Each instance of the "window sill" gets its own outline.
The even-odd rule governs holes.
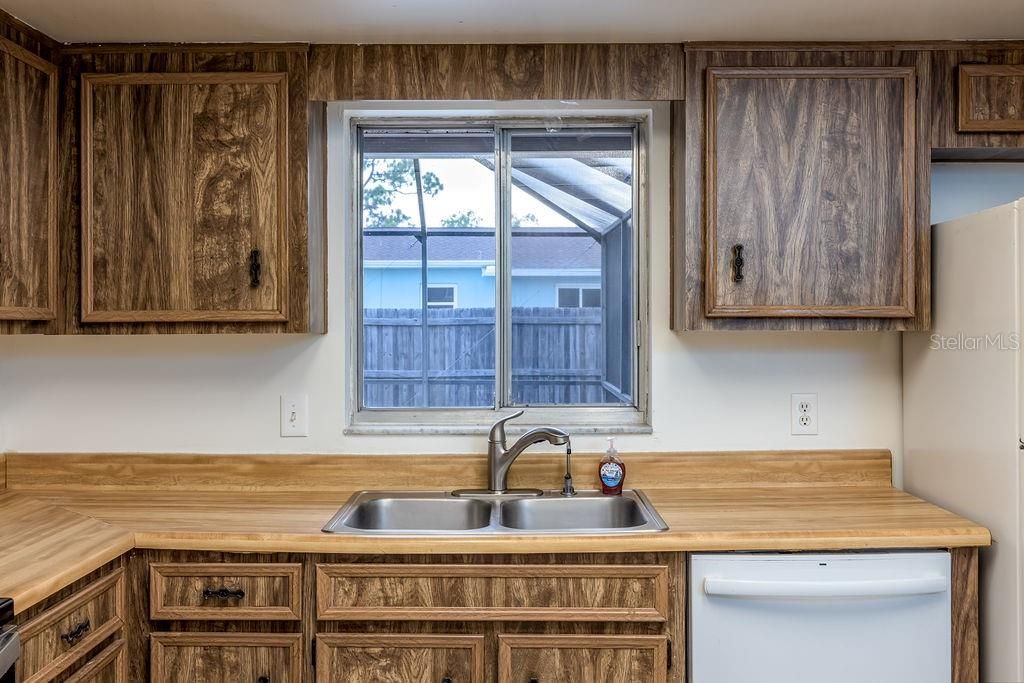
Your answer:
[[[494,422],[515,412],[507,408],[499,411],[467,409],[462,411],[399,410],[362,411],[354,415],[343,433],[351,435],[486,435]],[[507,430],[511,436],[539,426],[556,426],[574,435],[585,434],[649,434],[653,431],[645,413],[631,408],[597,407],[591,408],[525,408],[523,416],[508,424]]]

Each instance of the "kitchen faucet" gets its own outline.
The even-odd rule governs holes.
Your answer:
[[[526,489],[508,490],[507,485],[508,472],[512,464],[520,454],[530,446],[545,441],[553,445],[567,445],[570,439],[569,434],[555,427],[537,427],[525,433],[509,447],[506,440],[505,423],[523,415],[525,411],[521,410],[496,421],[490,429],[488,440],[488,490],[462,490],[453,492],[453,495],[498,495],[505,494],[528,495],[541,495],[542,491],[535,489]]]

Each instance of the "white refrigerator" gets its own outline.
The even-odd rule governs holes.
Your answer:
[[[1024,275],[1023,200],[933,226],[933,326],[930,332],[904,334],[903,347],[904,489],[990,528],[993,545],[981,551],[981,664],[982,682],[1024,682],[1024,650],[1022,646],[1021,459],[1024,455],[1021,336]]]

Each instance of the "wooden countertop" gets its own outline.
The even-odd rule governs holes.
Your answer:
[[[803,483],[799,486],[763,485],[664,488],[642,487],[669,527],[668,532],[618,535],[403,536],[339,535],[320,532],[322,526],[348,498],[352,491],[282,491],[152,490],[118,490],[111,487],[45,488],[25,483],[24,490],[0,492],[0,595],[13,597],[18,613],[133,547],[190,550],[341,553],[345,554],[552,553],[658,551],[796,550],[985,546],[992,540],[987,529],[897,489],[870,481],[853,485]],[[13,481],[8,459],[8,486]]]

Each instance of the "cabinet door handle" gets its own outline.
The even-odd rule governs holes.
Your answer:
[[[219,588],[204,588],[202,595],[203,599],[237,599],[239,600],[245,597],[245,592],[241,589],[230,589],[226,587],[221,587]]]
[[[539,683],[539,678],[537,677],[532,677],[529,679],[529,683]]]
[[[733,255],[732,265],[733,273],[733,281],[738,283],[744,281],[744,276],[743,271],[745,263],[743,257],[743,250],[744,248],[742,244],[737,244],[732,247]]]
[[[452,683],[452,678],[449,676],[445,676],[441,678],[441,683]]]
[[[91,624],[89,618],[78,624],[67,633],[61,634],[60,639],[68,645],[71,646],[75,645],[91,628]]]
[[[257,683],[271,683],[271,680],[269,676],[261,676],[257,679]]]
[[[250,253],[249,265],[250,283],[250,288],[255,288],[259,287],[261,283],[262,263],[262,257],[260,249],[253,249]]]

